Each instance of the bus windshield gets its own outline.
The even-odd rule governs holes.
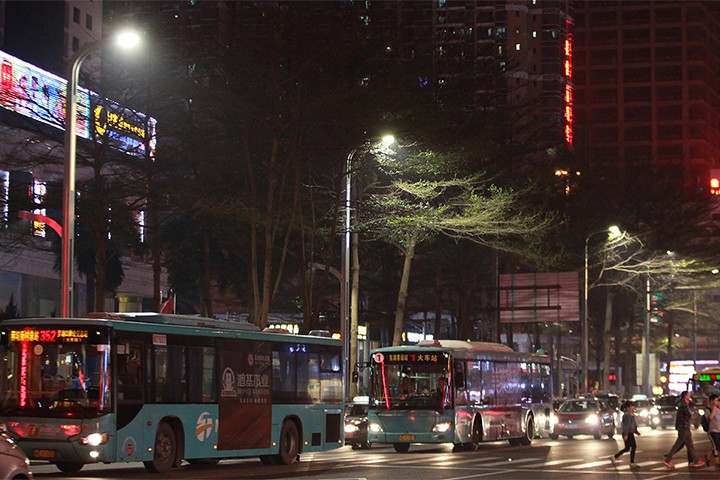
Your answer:
[[[85,329],[41,329],[8,330],[9,341],[3,345],[0,354],[1,365],[0,390],[0,415],[90,418],[111,411],[109,356],[110,350],[108,343],[89,343],[89,332]]]
[[[373,377],[373,389],[374,405],[379,408],[396,409],[429,409],[438,410],[452,406],[452,394],[447,367],[441,363],[433,363],[410,362],[406,363],[386,363],[376,370],[377,374]]]

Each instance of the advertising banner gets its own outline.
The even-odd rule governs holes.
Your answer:
[[[93,92],[78,86],[77,91],[77,117],[76,130],[78,136],[100,142],[106,141],[112,148],[134,156],[154,159],[156,123],[155,119],[140,112],[122,107],[114,101],[103,98]],[[65,125],[67,80],[47,72],[0,50],[0,60],[2,64],[0,75],[0,107],[63,130]]]
[[[272,372],[272,356],[270,343],[260,341],[242,340],[239,349],[237,343],[233,341],[232,348],[221,348],[219,359],[220,371],[218,450],[226,450],[261,448],[269,448],[271,438],[272,406],[271,390]]]

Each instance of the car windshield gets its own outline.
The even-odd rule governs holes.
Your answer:
[[[652,406],[652,402],[651,402],[648,400],[636,400],[635,403],[636,408],[647,408]]]
[[[670,406],[674,407],[677,406],[677,397],[670,396],[668,397],[661,397],[656,400],[656,405],[663,406]]]
[[[578,400],[574,401],[567,401],[563,403],[560,407],[558,411],[564,413],[593,412],[597,410],[598,404],[592,401]]]

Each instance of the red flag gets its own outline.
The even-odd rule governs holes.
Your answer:
[[[161,303],[160,313],[165,314],[175,314],[175,300],[174,293],[171,292],[169,297],[165,301]]]

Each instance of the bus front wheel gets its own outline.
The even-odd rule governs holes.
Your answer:
[[[410,445],[409,443],[395,443],[394,442],[393,447],[397,453],[406,453],[409,451]]]
[[[55,464],[57,468],[61,471],[65,473],[75,473],[79,471],[84,467],[84,463],[78,462],[56,462]]]
[[[153,460],[143,462],[147,470],[154,473],[164,473],[171,469],[175,462],[175,458],[177,454],[177,444],[174,429],[167,423],[163,422],[159,424],[156,434],[154,450],[154,456]]]
[[[526,423],[525,436],[520,439],[520,445],[531,445],[533,439],[535,435],[534,420],[532,416],[528,416]]]
[[[297,426],[292,420],[286,420],[283,424],[281,429],[279,451],[275,461],[279,464],[290,465],[296,461],[299,453],[299,434]]]

